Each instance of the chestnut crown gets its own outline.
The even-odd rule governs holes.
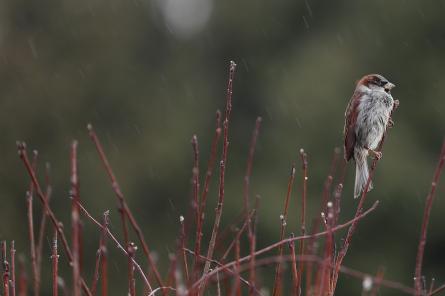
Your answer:
[[[369,74],[360,79],[357,85],[364,85],[371,88],[382,88],[387,92],[389,92],[393,87],[394,89],[395,85],[387,80],[386,78],[379,74]]]

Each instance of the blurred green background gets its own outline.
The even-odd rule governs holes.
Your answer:
[[[378,210],[361,222],[345,261],[346,266],[373,273],[383,264],[386,268],[385,277],[411,285],[425,196],[428,191],[445,129],[445,1],[308,1],[124,0],[38,1],[6,0],[0,2],[0,176],[0,239],[15,240],[18,251],[29,258],[26,221],[25,199],[28,177],[16,153],[15,140],[25,140],[30,148],[39,150],[39,170],[43,173],[45,161],[51,162],[54,187],[52,206],[68,229],[70,216],[69,185],[69,149],[72,139],[79,140],[81,198],[95,216],[111,208],[112,229],[121,236],[115,197],[86,129],[88,121],[95,126],[134,214],[141,223],[150,246],[158,255],[162,272],[167,270],[168,253],[174,251],[179,215],[186,214],[191,194],[192,151],[189,139],[196,133],[200,144],[202,165],[206,164],[214,126],[215,109],[224,109],[228,62],[233,59],[238,65],[235,79],[223,225],[234,222],[242,204],[242,184],[251,133],[256,117],[263,117],[254,166],[251,191],[262,196],[259,223],[259,248],[277,240],[289,169],[294,160],[299,165],[298,151],[302,146],[309,155],[309,216],[318,217],[323,182],[327,175],[334,148],[342,145],[344,111],[357,79],[367,73],[380,73],[396,84],[392,95],[402,103],[394,116],[395,125],[386,142],[384,154],[375,177],[375,188],[369,195],[368,205],[378,198],[381,202]],[[445,239],[442,213],[445,209],[445,180],[441,181],[433,209],[427,242],[424,273],[428,280],[434,276],[439,283],[445,282]],[[125,259],[110,245],[112,252],[110,271],[113,295],[124,295],[127,285],[122,276],[126,271]],[[99,231],[85,220],[85,274],[90,278]],[[341,220],[345,221],[353,216],[357,201],[352,198],[353,169],[350,163],[343,197]],[[301,192],[301,171],[297,169],[297,179],[287,230],[298,233],[299,208],[294,202]],[[338,295],[357,295],[361,290],[361,281],[341,276]],[[217,194],[215,177],[209,199],[206,240]],[[396,291],[382,290],[381,295],[399,295]],[[43,256],[49,259],[49,236]],[[48,267],[43,267],[44,280],[50,275]],[[41,208],[36,199],[36,217]],[[64,276],[69,283],[71,276],[66,271]],[[50,294],[46,283],[43,294]]]

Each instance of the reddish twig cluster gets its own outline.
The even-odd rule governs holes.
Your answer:
[[[364,205],[369,185],[374,174],[378,159],[372,162],[369,178],[358,204],[355,215],[346,222],[340,222],[341,199],[346,171],[346,162],[339,164],[340,149],[335,150],[331,165],[322,191],[320,216],[313,219],[312,230],[308,228],[307,206],[309,174],[308,156],[302,148],[299,152],[301,167],[301,194],[301,202],[295,202],[298,206],[299,224],[293,230],[301,233],[298,237],[288,230],[289,205],[294,202],[291,197],[297,172],[293,163],[288,181],[283,210],[280,216],[280,229],[278,241],[258,249],[256,224],[260,199],[257,194],[253,204],[251,183],[253,165],[262,119],[258,116],[254,127],[247,156],[246,169],[243,182],[242,209],[236,223],[221,231],[221,223],[225,197],[226,166],[228,162],[229,130],[232,106],[233,82],[237,64],[230,62],[224,116],[217,110],[215,129],[203,182],[201,182],[200,153],[197,134],[192,137],[193,164],[192,175],[192,198],[190,215],[180,216],[176,253],[169,254],[170,264],[167,274],[162,278],[140,227],[129,207],[100,141],[92,125],[88,125],[89,134],[106,171],[117,199],[119,214],[122,226],[122,241],[109,230],[109,211],[104,212],[101,223],[91,215],[82,203],[80,196],[78,159],[78,141],[72,141],[70,154],[71,244],[67,241],[63,226],[50,207],[51,186],[49,164],[45,168],[45,192],[37,179],[37,151],[30,162],[25,143],[18,143],[18,151],[31,180],[26,196],[33,295],[39,296],[40,288],[43,241],[46,234],[45,225],[48,219],[53,226],[53,242],[51,246],[52,286],[53,295],[58,295],[59,289],[74,296],[97,295],[99,288],[102,296],[108,296],[108,266],[107,239],[111,241],[127,260],[128,295],[138,295],[138,280],[142,282],[144,295],[181,295],[200,296],[205,294],[228,295],[261,295],[262,273],[259,266],[275,266],[273,295],[334,295],[340,273],[362,280],[363,284],[363,295],[377,295],[381,287],[395,289],[410,295],[434,295],[445,290],[445,284],[434,288],[434,280],[428,288],[421,285],[422,264],[429,218],[439,178],[445,163],[445,140],[426,203],[416,263],[415,278],[415,289],[384,278],[384,268],[379,269],[375,276],[345,267],[343,262],[359,222],[378,207],[378,201],[365,211]],[[99,229],[99,246],[97,250],[92,281],[89,287],[84,279],[82,264],[83,247],[81,214]],[[1,242],[2,295],[16,295],[15,244],[11,241],[9,259],[6,242]],[[208,241],[203,240],[203,232],[210,186],[217,161],[218,148],[222,149],[219,163],[218,190],[213,226]],[[65,285],[59,272],[59,243],[63,249],[72,273],[72,291]],[[23,259],[19,259],[18,295],[27,295],[27,279]],[[38,197],[42,207],[38,237],[35,239],[33,199],[34,195]],[[335,238],[338,231],[349,228],[338,253]],[[286,293],[284,262],[290,262],[290,292]],[[129,239],[133,231],[142,247],[142,254],[138,254],[136,244]],[[139,256],[147,261],[144,266],[140,264]],[[385,136],[379,145],[381,151]],[[188,235],[191,229],[196,235]]]

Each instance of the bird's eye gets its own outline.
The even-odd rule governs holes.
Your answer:
[[[381,80],[380,83],[381,86],[384,86],[389,82],[385,80]]]

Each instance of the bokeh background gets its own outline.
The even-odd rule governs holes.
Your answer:
[[[162,272],[167,269],[169,251],[174,251],[179,215],[186,214],[191,194],[192,153],[190,138],[197,133],[201,150],[202,164],[206,163],[214,126],[215,110],[224,108],[228,62],[233,59],[238,65],[235,81],[223,225],[229,225],[238,216],[242,201],[242,184],[251,133],[256,117],[263,116],[252,178],[252,193],[261,195],[258,248],[276,241],[290,164],[299,161],[298,150],[303,147],[309,156],[309,216],[318,216],[323,182],[327,175],[334,148],[341,146],[344,111],[357,79],[368,73],[381,73],[397,85],[392,94],[402,103],[394,116],[395,125],[386,142],[384,154],[375,177],[375,189],[370,193],[368,203],[378,199],[382,202],[377,211],[360,224],[345,262],[349,266],[372,274],[382,265],[386,267],[385,277],[411,285],[425,196],[428,191],[445,129],[445,1],[331,1],[301,0],[297,1],[135,0],[43,0],[39,1],[5,0],[0,2],[0,239],[15,239],[18,252],[29,258],[24,194],[29,180],[16,152],[15,140],[25,140],[30,148],[39,150],[39,171],[43,172],[45,162],[51,162],[54,191],[52,204],[58,216],[69,226],[69,149],[72,139],[79,140],[81,198],[95,216],[111,208],[112,229],[120,235],[120,227],[115,198],[93,145],[88,137],[86,126],[90,121],[97,130],[134,214],[141,223],[151,248],[157,252]],[[443,216],[445,209],[445,182],[441,182],[433,209],[427,243],[424,273],[428,280],[435,277],[438,282],[445,282],[445,242]],[[113,249],[110,275],[113,295],[122,295],[127,291],[125,259]],[[85,270],[91,270],[100,232],[86,220]],[[342,221],[352,218],[357,201],[352,198],[353,169],[350,164],[342,206]],[[342,275],[338,295],[357,295],[361,290],[361,282]],[[298,232],[299,207],[292,202],[288,231]],[[207,232],[210,227],[216,195],[214,178],[208,209]],[[302,173],[298,170],[294,199],[300,197]],[[390,290],[382,290],[381,295],[400,295]],[[49,236],[44,251],[49,259]],[[50,270],[44,267],[44,282]],[[46,283],[43,294],[50,294]],[[68,284],[71,275],[64,273]]]

